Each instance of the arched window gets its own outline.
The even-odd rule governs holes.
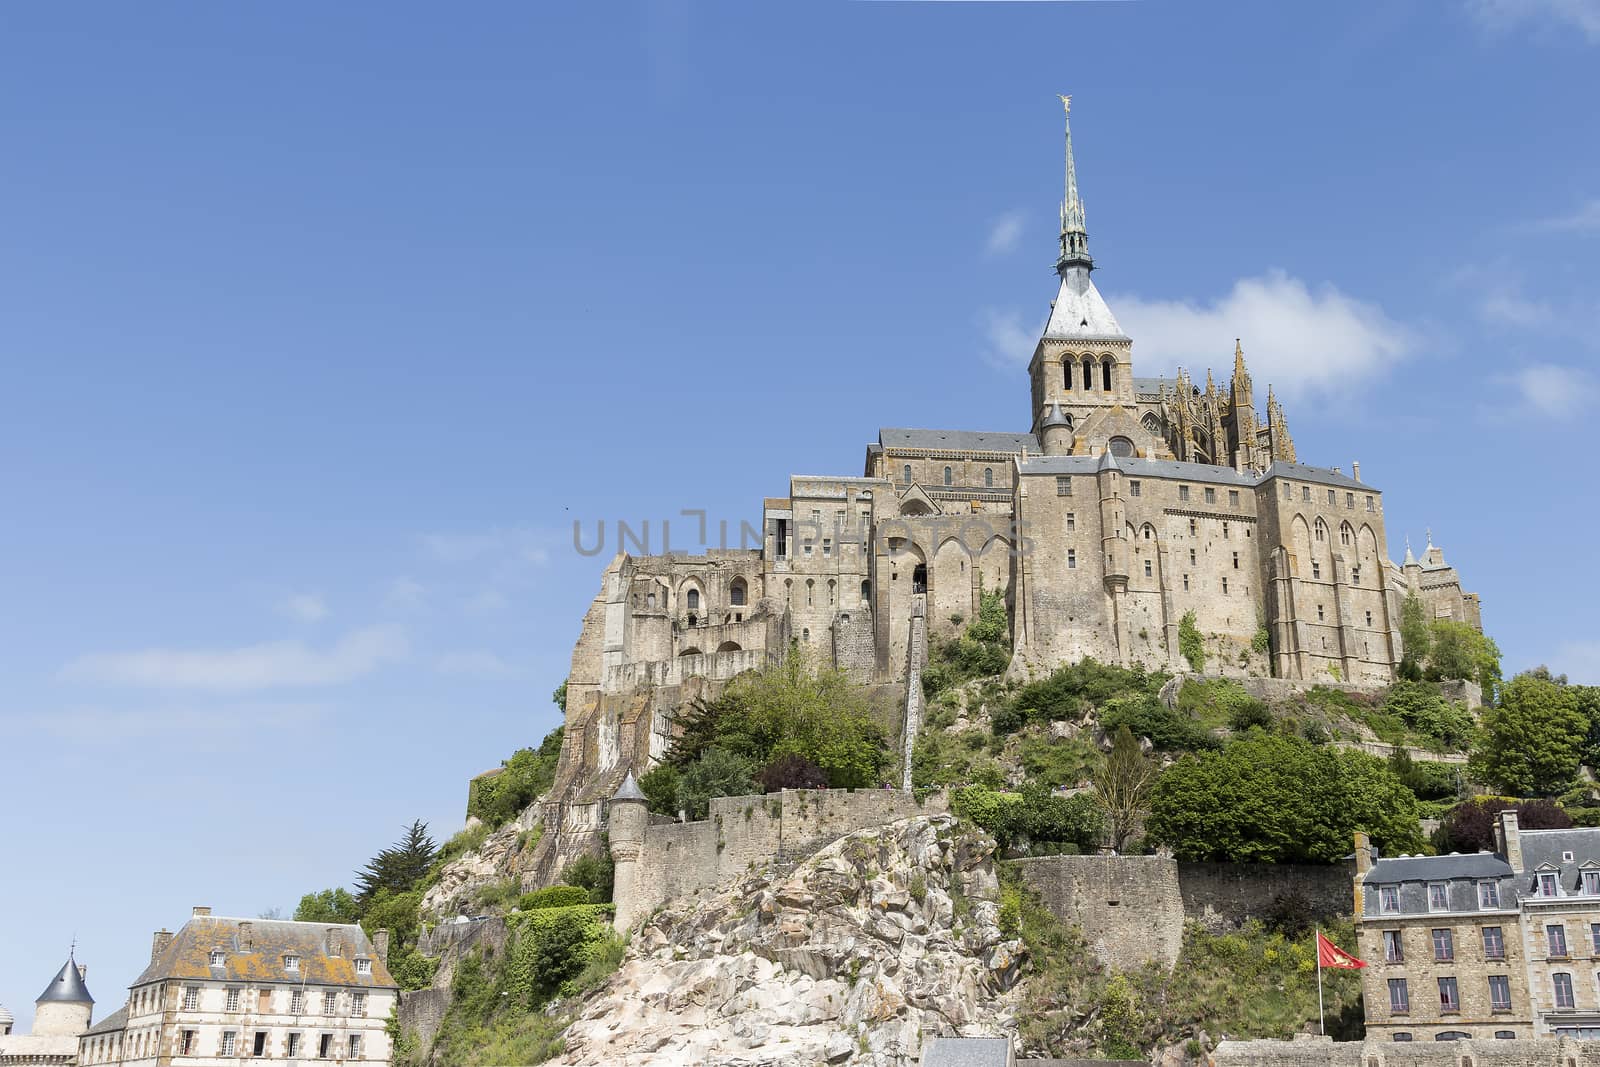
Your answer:
[[[741,646],[735,641],[730,640],[722,642],[718,647],[716,651],[720,653],[741,651]]]
[[[828,585],[828,604],[831,606],[835,605],[837,600],[837,584],[835,580],[829,580]]]
[[[1147,523],[1142,527],[1143,538],[1146,540],[1154,540],[1155,532],[1153,525]]]
[[[815,583],[813,579],[807,579],[806,584],[806,605],[808,608],[813,606],[814,600],[814,587]]]
[[[1063,414],[1063,416],[1067,430],[1073,429],[1074,425],[1073,417],[1069,414]]]
[[[1064,388],[1067,392],[1073,390],[1073,365],[1069,357],[1063,359],[1062,367]]]
[[[1148,412],[1143,417],[1141,421],[1145,429],[1153,435],[1160,436],[1160,423],[1154,413]]]
[[[747,596],[747,585],[743,578],[736,578],[730,586],[730,603],[735,606],[742,606],[746,604]]]
[[[1326,541],[1326,530],[1325,525],[1322,519],[1318,518],[1315,524],[1315,539],[1319,542]]]
[[[700,602],[700,596],[698,590],[692,588],[687,591],[686,602],[688,609],[692,611],[698,610]]]
[[[1353,540],[1353,531],[1349,524],[1346,523],[1341,525],[1341,543],[1346,546],[1352,545]]]
[[[912,480],[912,470],[911,465],[907,464],[903,466],[903,481],[909,484]]]
[[[654,592],[647,592],[645,599],[646,609],[654,609],[656,606],[656,596]]]
[[[993,473],[992,468],[984,468],[984,483],[986,488],[992,488],[993,484]]]
[[[1094,364],[1091,359],[1085,358],[1082,363],[1083,379],[1083,389],[1088,390],[1093,390],[1093,380]]]
[[[793,579],[786,579],[784,586],[786,604],[792,604],[792,593]]]
[[[1113,385],[1113,362],[1108,358],[1102,361],[1102,369],[1103,389],[1108,392],[1112,391]]]
[[[946,486],[952,486],[953,474],[951,466],[945,466],[943,469],[943,484]]]
[[[861,601],[864,604],[870,604],[871,596],[871,584],[870,580],[863,580],[860,587]]]

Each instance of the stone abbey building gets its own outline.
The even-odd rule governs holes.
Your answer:
[[[761,544],[701,554],[617,555],[584,621],[568,680],[567,731],[550,826],[598,828],[599,809],[630,767],[641,773],[670,743],[674,709],[797,643],[818,661],[838,666],[862,682],[903,687],[911,733],[920,701],[919,676],[929,632],[952,631],[973,615],[983,591],[1002,591],[1012,620],[1015,672],[1041,671],[1088,656],[1116,664],[1187,670],[1179,651],[1180,622],[1190,612],[1205,640],[1207,672],[1374,684],[1390,682],[1401,656],[1400,601],[1415,591],[1435,615],[1479,623],[1478,604],[1434,545],[1396,565],[1388,557],[1382,492],[1350,471],[1301,463],[1283,410],[1268,387],[1263,416],[1242,347],[1236,342],[1228,384],[1136,376],[1133,343],[1097,290],[1068,126],[1058,259],[1059,289],[1031,360],[1027,432],[884,428],[868,447],[859,476],[791,476],[786,494],[764,500]]]

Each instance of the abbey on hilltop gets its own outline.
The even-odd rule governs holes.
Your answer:
[[[860,476],[791,476],[786,494],[765,500],[761,547],[651,556],[620,554],[609,564],[572,658],[562,767],[555,790],[570,825],[614,792],[628,767],[643,771],[670,743],[674,709],[796,643],[865,683],[905,685],[910,734],[921,698],[917,683],[929,631],[952,630],[974,614],[983,591],[1002,591],[1013,623],[1014,671],[1042,670],[1091,655],[1102,662],[1183,671],[1178,633],[1188,615],[1204,640],[1207,673],[1268,675],[1307,682],[1388,683],[1401,659],[1400,602],[1418,593],[1432,615],[1479,623],[1478,603],[1430,541],[1422,561],[1387,558],[1383,494],[1351,469],[1300,463],[1284,412],[1268,387],[1263,419],[1241,345],[1236,342],[1228,385],[1135,376],[1134,344],[1097,290],[1068,124],[1058,259],[1059,289],[1031,361],[1028,432],[885,428],[868,447]]]

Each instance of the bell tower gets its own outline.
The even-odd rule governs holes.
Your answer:
[[[1086,419],[1116,404],[1132,410],[1135,402],[1131,362],[1131,343],[1089,277],[1095,266],[1089,251],[1084,205],[1078,191],[1070,125],[1070,97],[1062,96],[1065,118],[1065,192],[1060,211],[1061,228],[1056,269],[1060,283],[1047,325],[1035,350],[1029,367],[1033,401],[1033,428],[1046,455],[1067,455],[1079,450],[1079,430]]]

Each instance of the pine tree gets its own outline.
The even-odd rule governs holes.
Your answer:
[[[383,892],[401,893],[410,889],[423,878],[437,855],[437,846],[429,834],[427,823],[417,819],[407,830],[401,840],[379,852],[355,877],[358,900],[365,906]]]

